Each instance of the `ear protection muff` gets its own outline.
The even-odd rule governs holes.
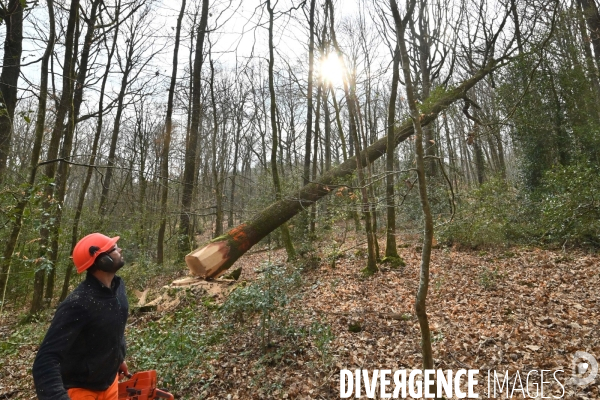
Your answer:
[[[107,253],[102,253],[96,257],[94,264],[99,269],[103,271],[112,271],[114,265],[114,261],[112,257]],[[100,248],[96,246],[91,246],[89,249],[90,255],[94,255]]]

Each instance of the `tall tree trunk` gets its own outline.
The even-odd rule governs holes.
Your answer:
[[[325,127],[324,143],[325,155],[324,153],[325,162],[325,166],[324,171],[328,171],[331,167],[332,160],[331,149],[331,120],[330,109],[328,103],[328,99],[329,89],[326,85],[323,89],[322,98],[322,104],[324,111],[324,129]]]
[[[76,121],[78,117],[83,99],[83,91],[88,69],[88,64],[96,26],[96,22],[98,10],[101,0],[94,0],[92,6],[89,16],[86,22],[87,29],[81,56],[79,62],[79,70],[75,87],[73,98],[72,108],[70,112],[66,132],[61,151],[61,158],[66,158],[70,156],[75,132]],[[58,169],[56,182],[57,190],[55,197],[58,205],[55,216],[55,223],[52,231],[50,260],[53,267],[48,275],[48,279],[45,298],[49,301],[53,298],[56,267],[58,259],[59,235],[59,229],[62,218],[63,205],[66,193],[68,174],[67,162],[61,162]],[[75,76],[75,62],[73,62],[71,76]],[[77,55],[77,43],[75,43],[74,50],[74,54]],[[73,269],[69,263],[67,270]],[[78,39],[79,34],[75,35]]]
[[[118,139],[120,132],[122,115],[124,108],[124,103],[126,91],[129,85],[129,77],[133,67],[133,56],[135,49],[135,39],[136,32],[130,32],[131,36],[127,41],[125,65],[121,81],[120,90],[118,96],[117,106],[111,139],[106,173],[102,182],[102,188],[99,206],[99,214],[101,219],[108,214],[108,200],[115,163],[115,159]]]
[[[597,7],[595,0],[578,0],[583,10],[585,17],[590,33],[590,37],[594,51],[596,62],[596,66],[600,71],[600,14]]]
[[[234,140],[233,172],[231,178],[231,185],[229,203],[228,228],[232,228],[234,223],[234,205],[236,186],[236,179],[238,172],[237,166],[238,162],[239,154],[239,148],[241,135],[243,115],[243,103],[240,103],[235,117],[236,119],[236,128]],[[242,91],[241,84],[240,85],[240,92]]]
[[[314,62],[314,38],[315,34],[314,29],[314,22],[315,6],[316,0],[311,0],[310,4],[309,23],[309,57],[307,91],[307,116],[304,167],[303,181],[304,185],[308,184],[310,177],[311,147],[313,123],[312,119],[313,113],[313,84]]]
[[[44,297],[47,304],[49,305],[53,297],[59,248],[59,231],[62,221],[62,213],[66,191],[66,184],[69,172],[68,165],[64,160],[71,156],[75,128],[76,114],[76,103],[77,91],[75,91],[73,101],[69,106],[69,111],[67,117],[67,122],[60,152],[60,161],[56,172],[54,201],[56,205],[54,209],[54,222],[51,224],[49,242],[50,242],[50,251],[48,256],[49,264],[49,270],[47,276],[46,288]],[[78,55],[78,45],[80,33],[78,20],[76,26],[75,41],[73,51],[74,58]],[[75,77],[75,66],[77,62],[76,58],[71,64],[70,80]],[[83,83],[79,83],[78,87],[83,87]],[[85,70],[87,62],[83,62]],[[78,102],[81,103],[81,97]]]
[[[342,147],[343,160],[345,161],[348,159],[346,142],[345,139],[345,135],[343,134],[343,130],[340,113],[340,109],[337,102],[335,90],[333,88],[332,84],[330,84],[330,90],[332,95],[332,99],[336,118],[336,122]]]
[[[189,135],[186,145],[184,170],[182,186],[182,197],[179,228],[179,238],[178,243],[179,251],[184,254],[188,253],[191,248],[190,243],[191,243],[190,216],[192,200],[192,195],[194,187],[194,178],[196,174],[196,161],[200,122],[201,106],[201,77],[203,44],[206,33],[209,3],[209,0],[202,0],[202,7],[200,24],[198,28],[193,72],[192,105],[192,117]]]
[[[278,162],[279,170],[281,174],[281,176],[285,177],[284,158],[284,152],[283,154],[284,147],[284,142],[280,137],[280,140],[278,140],[278,152],[279,150]],[[276,117],[277,129],[279,133],[283,132],[282,124],[281,119],[281,112],[280,112],[278,107],[276,107]]]
[[[277,165],[277,145],[279,138],[276,121],[276,102],[274,82],[274,56],[273,27],[274,11],[271,5],[271,0],[267,0],[267,10],[269,14],[269,74],[268,79],[269,83],[270,103],[270,115],[272,135],[271,164],[271,169],[275,191],[276,200],[280,201],[282,197],[281,194],[281,187]],[[297,256],[292,242],[287,224],[285,222],[280,225],[280,230],[288,258],[288,260],[292,260]]]
[[[221,236],[223,232],[223,214],[222,183],[219,171],[220,169],[218,165],[219,164],[217,148],[218,129],[219,125],[217,112],[218,112],[215,95],[214,84],[214,65],[211,54],[209,49],[209,61],[211,74],[210,77],[210,91],[212,110],[213,121],[212,144],[212,170],[213,186],[215,190],[215,225],[213,237]],[[224,131],[222,134],[225,135]]]
[[[169,169],[169,156],[172,128],[172,122],[173,104],[177,75],[178,59],[178,55],[180,39],[181,27],[186,5],[186,0],[182,0],[180,12],[178,16],[173,54],[173,65],[167,104],[167,109],[165,125],[165,132],[161,154],[160,175],[161,196],[160,203],[160,213],[161,217],[157,241],[157,263],[161,266],[164,262],[164,237],[166,228],[167,216],[168,185]]]
[[[312,167],[312,181],[316,180],[317,176],[317,165],[318,143],[320,139],[320,118],[321,98],[322,86],[320,83],[317,90],[317,102],[315,115],[314,128],[313,160]],[[313,238],[315,234],[316,222],[316,203],[311,206],[310,213],[310,233]]]
[[[399,258],[396,241],[396,224],[394,182],[394,157],[393,134],[395,127],[395,118],[399,77],[399,69],[400,61],[399,46],[395,47],[393,61],[393,69],[390,98],[388,107],[387,128],[387,134],[388,142],[386,156],[386,193],[387,215],[386,246],[385,257],[392,258]]]
[[[457,185],[456,173],[457,169],[456,164],[456,153],[454,147],[453,142],[450,136],[450,130],[448,122],[448,118],[443,114],[443,120],[445,135],[447,151],[450,167],[450,174],[449,178],[452,185],[455,186]]]
[[[30,200],[33,189],[38,168],[38,164],[42,146],[45,125],[48,91],[48,68],[49,60],[54,48],[55,36],[55,26],[54,7],[53,0],[47,0],[49,28],[48,43],[45,51],[42,57],[40,71],[41,69],[39,102],[35,128],[35,139],[32,151],[32,156],[30,162],[30,170],[28,184],[28,189],[16,208],[16,213],[9,238],[3,253],[3,257],[0,261],[0,293],[2,293],[2,300],[1,304],[4,305],[4,300],[12,259],[22,227],[23,213]]]
[[[360,159],[362,166],[373,162],[387,152],[388,140],[387,136],[378,140],[360,153],[360,158],[349,158],[343,163],[320,176],[316,182],[309,183],[299,190],[294,192],[294,196],[284,198],[271,204],[249,220],[228,231],[225,235],[212,241],[204,247],[199,248],[186,257],[186,263],[194,274],[208,278],[218,277],[234,264],[244,253],[275,229],[294,216],[331,192],[331,188],[338,184],[340,180],[348,178],[357,168],[357,160]],[[491,60],[469,78],[449,89],[438,98],[428,109],[428,113],[421,116],[421,125],[426,125],[434,121],[438,114],[466,95],[467,91],[498,67],[496,60]],[[405,121],[394,132],[394,147],[413,135],[414,130],[412,121]]]
[[[332,84],[330,84],[330,88],[332,92],[332,98],[335,112],[336,116],[336,121],[338,128],[339,136],[342,146],[343,158],[345,162],[348,158],[348,154],[346,149],[345,134],[344,136],[341,120],[341,113],[340,108],[336,99],[335,92],[333,88]],[[352,218],[355,224],[355,231],[358,232],[360,231],[360,219],[356,210],[352,209],[349,213],[349,217]],[[351,155],[353,151],[353,142],[351,139],[349,142],[349,151]],[[349,189],[349,194],[352,194],[354,189]]]
[[[2,70],[0,78],[0,185],[5,179],[8,155],[10,148],[16,104],[17,102],[18,80],[20,75],[23,34],[23,5],[25,2],[21,0],[9,0],[7,7],[0,5],[0,17],[6,26],[6,34],[4,42],[4,52]]]
[[[89,163],[84,181],[79,193],[71,234],[71,244],[70,253],[72,253],[79,238],[78,230],[84,204],[86,193],[90,183],[94,169],[93,164],[94,166],[96,162],[99,140],[101,135],[103,124],[104,112],[103,108],[105,91],[107,81],[110,70],[111,63],[116,47],[120,22],[119,17],[122,2],[118,1],[115,12],[115,33],[113,39],[112,46],[109,50],[107,45],[107,58],[105,70],[100,88],[98,104],[98,114],[95,133]],[[67,297],[71,277],[73,272],[73,265],[67,268],[59,301],[62,302]]]
[[[316,0],[311,0],[310,4],[309,19],[309,27],[308,70],[307,93],[306,91],[307,101],[306,134],[305,138],[304,157],[303,182],[304,186],[310,182],[310,171],[312,146],[313,126],[313,99],[314,77],[314,61],[315,39],[315,8]],[[302,234],[306,235],[310,234],[310,218],[307,212],[301,214],[299,224]]]
[[[503,181],[506,180],[506,164],[504,156],[504,148],[502,140],[502,134],[499,128],[495,127],[492,131],[491,136],[492,134],[492,140],[497,150],[498,163],[498,167],[500,172],[500,176]],[[496,98],[492,95],[492,108],[494,113],[497,114]]]
[[[146,105],[143,96],[135,105],[135,110],[136,118],[134,130],[134,148],[137,149],[136,156],[139,155],[139,166],[137,169],[137,176],[138,194],[137,209],[132,209],[131,212],[139,215],[138,221],[139,225],[136,231],[137,240],[141,249],[146,247],[145,237],[146,207],[147,200],[146,196],[148,184],[148,180],[146,174],[146,168],[148,156],[148,147],[144,142],[146,117],[147,113]],[[135,190],[131,181],[131,193]],[[131,160],[133,166],[136,157],[134,156]]]
[[[473,147],[472,141],[473,141],[471,133],[466,141],[462,141],[461,149],[464,153],[465,159],[465,174],[467,178],[467,183],[470,187],[476,181],[478,181],[477,175],[476,168],[473,167],[473,161],[471,156],[471,152],[469,147]]]
[[[519,54],[523,54],[523,48],[522,37],[520,29],[520,21],[519,21],[517,9],[516,4],[516,0],[511,0],[511,11],[515,28],[515,35],[519,52]]]
[[[485,168],[484,151],[482,147],[483,140],[481,134],[480,117],[477,115],[479,106],[475,107],[476,118],[469,113],[469,108],[474,102],[465,100],[465,103],[463,107],[463,112],[470,120],[474,121],[473,127],[469,135],[467,143],[473,146],[475,162],[475,170],[477,181],[480,186],[485,180]]]
[[[432,353],[431,336],[426,309],[426,303],[429,281],[429,270],[433,237],[433,220],[427,193],[427,183],[423,144],[423,134],[421,116],[416,104],[416,98],[410,74],[410,61],[404,38],[407,20],[411,18],[414,10],[415,0],[410,1],[405,19],[401,20],[395,0],[389,0],[396,27],[397,40],[400,50],[408,104],[415,134],[415,141],[417,172],[420,198],[424,219],[424,230],[422,254],[420,273],[420,280],[415,302],[415,309],[421,332],[421,348],[423,359],[422,364],[424,370],[434,370],[434,362]],[[435,390],[430,390],[429,393],[435,393]]]
[[[581,2],[577,2],[575,5],[577,14],[578,24],[585,57],[587,73],[589,78],[592,83],[592,89],[596,102],[594,111],[600,119],[600,83],[598,73],[598,69],[594,64],[594,60],[589,41],[589,36],[585,24],[585,18],[581,6]]]
[[[368,192],[364,175],[363,166],[363,161],[361,155],[361,149],[358,129],[356,123],[359,117],[357,109],[357,103],[354,87],[349,87],[351,83],[347,74],[343,74],[344,91],[346,95],[349,115],[350,127],[350,135],[354,143],[355,151],[355,155],[358,177],[362,200],[362,209],[365,220],[365,229],[367,237],[368,254],[367,265],[363,272],[366,275],[370,275],[378,271],[377,263],[376,244],[376,238],[371,225],[371,216]],[[334,26],[334,22],[333,5],[331,0],[327,0],[327,4],[330,12],[330,32],[333,44],[342,63],[342,67],[345,72],[343,54],[337,42]]]
[[[63,67],[63,77],[62,92],[48,151],[48,160],[57,159],[60,141],[64,132],[64,120],[72,105],[74,88],[72,75],[73,65],[75,33],[78,17],[79,0],[73,0],[70,7],[65,42],[65,51]],[[50,239],[53,226],[50,222],[50,216],[54,213],[50,207],[54,207],[54,185],[46,185],[44,196],[45,200],[43,206],[45,211],[42,221],[40,232],[40,255],[39,260],[45,264],[36,271],[34,278],[33,297],[30,309],[31,314],[38,313],[43,307],[44,282],[47,270],[53,268],[48,262]],[[57,168],[55,162],[50,162],[45,166],[44,175],[49,179],[54,179]]]
[[[416,36],[418,40],[419,63],[419,67],[421,75],[422,85],[421,91],[422,93],[421,100],[428,98],[431,91],[431,66],[429,62],[430,56],[430,37],[427,10],[427,0],[420,0],[419,14],[418,18],[419,32]],[[425,142],[425,154],[427,158],[426,165],[426,171],[428,176],[433,177],[437,176],[436,143],[434,139],[434,130],[432,125],[422,126],[423,132],[423,138]]]
[[[364,147],[368,147],[369,143],[376,141],[376,127],[373,119],[376,119],[376,115],[372,118],[370,114],[375,114],[374,108],[371,103],[373,99],[369,93],[366,98],[366,115],[364,119],[363,135]],[[376,186],[373,184],[369,184],[369,191],[370,199],[369,203],[371,219],[371,226],[375,251],[376,260],[380,262],[380,254],[379,243],[377,238],[378,224],[377,205]],[[370,164],[366,170],[368,175],[367,177],[369,182],[374,182],[374,165]],[[368,86],[370,91],[371,84],[369,81]],[[360,116],[360,107],[357,106],[359,114]],[[371,79],[369,75],[368,81]],[[355,83],[353,87],[357,87]]]
[[[482,146],[480,142],[481,136],[479,131],[479,127],[476,123],[474,129],[475,133],[474,134],[473,145],[475,161],[476,173],[477,180],[479,185],[483,184],[485,180],[485,164],[483,151]]]
[[[380,261],[379,244],[376,236],[377,230],[377,217],[374,206],[375,198],[375,189],[373,184],[368,184],[366,203],[363,198],[363,210],[366,204],[368,208],[368,215],[364,214],[365,218],[365,230],[368,238],[367,242],[372,244],[373,248],[373,254],[376,261]],[[355,105],[357,134],[362,141],[362,147],[367,148],[370,140],[367,130],[368,121],[366,115],[363,119],[361,108],[355,92],[350,92]],[[361,186],[365,186],[367,182],[373,182],[373,165],[369,165],[366,169],[367,176]],[[356,76],[352,75],[352,81],[349,86],[355,90],[356,86]],[[367,90],[367,99],[366,108],[369,108],[370,97]],[[367,269],[368,274],[375,271]]]

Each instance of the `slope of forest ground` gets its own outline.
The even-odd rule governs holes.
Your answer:
[[[402,244],[398,251],[406,262],[406,267],[394,269],[382,264],[380,273],[368,278],[360,275],[365,263],[364,251],[359,246],[340,253],[335,263],[321,251],[306,255],[304,269],[284,264],[284,250],[252,252],[237,263],[244,268],[238,283],[224,283],[222,293],[208,293],[199,285],[183,289],[163,288],[175,275],[153,281],[148,300],[164,297],[157,311],[146,313],[132,312],[127,332],[129,345],[128,361],[131,370],[156,368],[163,387],[168,387],[178,398],[201,399],[259,399],[264,398],[327,399],[340,398],[339,369],[421,369],[419,326],[414,311],[414,299],[418,283],[420,260],[419,244]],[[433,250],[428,308],[436,367],[446,370],[480,369],[480,394],[484,393],[486,370],[525,374],[531,370],[564,370],[565,381],[570,375],[573,354],[579,350],[600,356],[600,346],[598,313],[600,276],[598,255],[577,250],[567,252],[526,247],[501,248],[486,250],[462,250],[446,247]],[[35,399],[30,369],[38,346],[53,313],[49,310],[36,323],[18,324],[17,316],[5,316],[0,331],[0,399]],[[582,390],[567,385],[564,398],[599,399],[598,379]],[[553,394],[559,396],[562,389],[554,383]],[[136,285],[129,276],[130,291]]]

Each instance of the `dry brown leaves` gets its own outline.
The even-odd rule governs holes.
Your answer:
[[[433,250],[427,308],[432,335],[436,368],[457,370],[463,368],[480,370],[481,379],[489,368],[499,373],[545,369],[570,371],[574,351],[585,351],[600,358],[599,319],[600,257],[580,252],[563,252],[526,248],[491,250],[487,252],[466,251],[445,248]],[[229,399],[330,399],[339,398],[339,369],[421,369],[420,332],[414,309],[414,300],[419,278],[420,254],[415,245],[397,249],[408,265],[404,269],[393,270],[383,266],[381,272],[370,278],[360,277],[366,260],[352,249],[336,262],[336,269],[324,264],[305,274],[306,283],[302,300],[290,306],[289,314],[295,316],[297,325],[310,326],[313,321],[327,322],[335,336],[326,360],[313,342],[299,340],[297,352],[279,363],[263,363],[254,321],[234,334],[218,349],[220,356],[211,362],[213,371],[197,378],[204,383],[180,395],[190,398]],[[19,379],[29,387],[14,394],[12,398],[35,398],[27,373],[34,355],[27,353],[1,366],[0,394],[7,391],[8,381]],[[256,252],[246,255],[236,264],[244,266],[242,279],[252,280],[255,276],[254,268],[270,256],[273,262],[283,261],[284,251]],[[569,389],[565,398],[599,399],[598,380],[579,392]],[[349,325],[359,323],[362,330],[356,333],[349,332]],[[275,343],[272,352],[285,343]]]
[[[598,326],[600,265],[598,256],[577,252],[567,253],[536,249],[504,249],[485,252],[457,250],[446,248],[433,250],[427,308],[432,336],[436,368],[457,370],[463,368],[480,370],[480,384],[483,389],[487,370],[522,374],[535,369],[563,369],[570,376],[573,352],[581,350],[600,358],[600,343]],[[250,349],[256,349],[256,338],[248,334],[237,334],[233,345],[222,349],[222,356],[214,363],[220,366],[212,384],[202,394],[208,398],[218,399],[275,398],[326,399],[339,398],[339,369],[421,369],[420,332],[414,309],[414,300],[418,284],[420,265],[418,246],[398,249],[408,265],[403,269],[392,270],[383,266],[382,271],[371,278],[363,279],[360,272],[365,266],[365,260],[351,251],[332,268],[326,264],[306,275],[307,283],[303,300],[294,307],[308,311],[309,318],[325,320],[331,327],[336,339],[330,344],[332,363],[324,368],[314,347],[299,354],[295,365],[280,364],[257,369],[253,367],[259,354],[255,351],[245,358],[239,355]],[[600,398],[598,381],[577,392],[568,387],[564,398]],[[360,323],[362,331],[355,333],[349,332],[349,324]],[[264,387],[265,380],[272,383],[271,389]],[[264,382],[261,389],[257,383]]]

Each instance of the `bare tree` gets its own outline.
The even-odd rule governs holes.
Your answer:
[[[79,58],[79,70],[76,76],[76,84],[74,88],[72,105],[69,111],[68,120],[61,150],[60,158],[65,160],[71,156],[73,142],[75,134],[76,122],[79,114],[83,99],[83,92],[87,77],[89,60],[96,28],[96,21],[98,16],[101,0],[94,0],[91,5],[91,9],[89,14],[86,19],[86,27],[87,29],[81,54]],[[52,267],[48,275],[45,297],[48,301],[53,298],[54,286],[59,247],[59,228],[61,224],[63,212],[62,213],[67,188],[68,170],[68,166],[66,162],[60,161],[56,175],[56,187],[55,200],[57,205],[54,216],[55,221],[52,226],[50,242],[50,255],[49,260]],[[72,66],[73,70],[71,76],[75,76],[75,64],[73,61]],[[77,44],[74,49],[74,55],[77,56]]]
[[[343,76],[344,90],[347,101],[349,115],[350,135],[354,144],[355,155],[359,185],[362,198],[362,210],[365,221],[365,229],[367,237],[368,253],[367,265],[364,271],[367,274],[372,274],[378,271],[377,264],[377,253],[378,249],[377,240],[372,225],[372,215],[370,207],[367,183],[364,176],[363,165],[363,161],[361,155],[361,147],[357,123],[359,117],[357,107],[356,94],[354,89],[355,85],[349,86],[349,76],[344,72]],[[328,0],[327,5],[329,9],[330,19],[330,32],[333,45],[342,63],[343,70],[346,71],[343,54],[337,41],[334,26],[334,17],[332,0]]]
[[[3,1],[0,5],[0,19],[6,26],[6,34],[4,42],[4,52],[2,70],[0,78],[0,183],[4,182],[6,171],[6,164],[9,152],[17,101],[18,82],[21,69],[21,59],[23,36],[23,6],[25,2],[21,0],[9,0],[7,4]]]
[[[137,79],[144,69],[152,59],[156,52],[152,51],[153,42],[151,43],[150,27],[148,21],[151,17],[151,8],[147,5],[134,14],[129,18],[125,20],[127,32],[126,47],[123,55],[119,54],[119,49],[117,46],[117,58],[119,68],[122,74],[120,88],[117,97],[117,104],[116,111],[110,143],[107,168],[102,184],[102,191],[99,204],[99,212],[100,216],[105,216],[108,211],[108,198],[116,160],[115,158],[118,140],[120,132],[123,113],[126,105],[125,100],[127,90]],[[150,57],[147,52],[151,53]]]
[[[396,238],[396,219],[394,193],[394,157],[393,132],[395,128],[396,121],[396,117],[395,113],[396,109],[399,78],[400,50],[397,45],[393,53],[392,77],[391,90],[389,101],[387,121],[387,132],[388,142],[386,156],[386,192],[387,214],[386,243],[385,257],[397,259],[400,258],[397,251]]]
[[[224,236],[193,253],[185,259],[191,270],[200,276],[215,277],[220,275],[251,247],[277,227],[316,201],[330,193],[332,185],[338,185],[341,178],[348,176],[357,169],[357,160],[362,166],[371,163],[387,151],[388,137],[380,139],[360,152],[358,157],[350,158],[340,165],[325,173],[315,182],[310,183],[297,191],[293,198],[282,198],[256,214],[253,218],[227,232]],[[479,34],[472,38],[471,48],[477,47],[477,58],[471,65],[475,68],[470,68],[463,58],[458,63],[466,77],[461,81],[456,79],[451,87],[447,85],[449,78],[445,79],[443,88],[437,91],[436,96],[424,100],[419,109],[420,113],[418,117],[421,127],[433,122],[438,114],[458,100],[464,99],[468,91],[496,70],[510,63],[514,58],[513,38],[503,30],[510,13],[510,9],[499,7],[499,19],[493,18],[492,25],[485,26],[485,35]],[[394,147],[414,133],[413,120],[400,124],[394,131]],[[346,96],[349,108],[352,101]],[[335,38],[332,30],[332,39],[335,46]]]
[[[64,134],[64,120],[72,106],[74,85],[74,59],[76,36],[76,29],[78,17],[79,0],[75,0],[71,3],[65,41],[65,52],[63,66],[63,75],[62,92],[47,156],[49,160],[55,160],[58,155],[60,142]],[[43,309],[43,300],[45,277],[47,272],[51,271],[54,266],[48,261],[51,256],[49,247],[53,229],[57,229],[54,224],[50,224],[51,207],[53,203],[55,185],[46,185],[45,194],[44,209],[47,210],[42,221],[42,227],[40,231],[40,259],[43,263],[36,272],[34,278],[33,297],[30,310],[31,315]],[[49,179],[54,179],[57,171],[56,162],[51,162],[45,165],[44,175]],[[63,150],[70,150],[68,140],[63,146]]]
[[[71,245],[70,252],[71,254],[79,238],[79,223],[81,218],[87,191],[89,187],[96,162],[100,138],[102,131],[104,119],[104,101],[106,85],[110,70],[111,64],[116,48],[120,24],[121,2],[122,1],[118,0],[115,6],[115,14],[112,22],[114,30],[112,44],[109,50],[106,40],[103,41],[107,51],[106,63],[102,80],[99,92],[98,107],[95,132],[87,170],[81,189],[80,189],[71,232]],[[62,302],[68,294],[69,284],[73,269],[72,265],[71,267],[67,268],[59,301]],[[103,35],[106,39],[109,30],[103,23],[104,29]],[[102,13],[98,17],[102,22]]]
[[[17,212],[14,218],[14,222],[11,230],[11,234],[6,244],[0,266],[0,293],[2,293],[2,305],[4,305],[4,298],[13,255],[21,231],[23,220],[23,213],[30,199],[33,190],[38,169],[38,164],[41,152],[46,118],[46,114],[48,91],[48,68],[49,60],[54,49],[55,35],[54,4],[52,0],[47,0],[49,29],[47,46],[42,58],[41,64],[40,89],[38,110],[35,127],[35,140],[32,151],[32,156],[30,160],[30,170],[28,184],[28,190],[19,202],[16,208]]]
[[[584,13],[588,28],[590,32],[590,39],[592,43],[594,50],[596,62],[596,67],[600,70],[600,14],[595,0],[577,0]]]
[[[185,151],[185,165],[183,175],[180,218],[179,227],[179,251],[184,254],[190,251],[190,239],[191,231],[190,216],[195,172],[201,108],[201,73],[203,57],[203,45],[206,34],[207,27],[209,0],[203,0],[200,23],[198,27],[193,73],[192,103],[191,114],[191,125]]]
[[[161,156],[161,165],[160,169],[161,177],[161,212],[161,220],[158,232],[157,245],[157,264],[163,264],[164,260],[164,236],[166,228],[167,216],[168,185],[169,165],[169,157],[172,129],[172,122],[173,104],[175,88],[177,77],[178,55],[180,41],[181,27],[186,5],[186,0],[182,0],[182,4],[178,18],[175,36],[175,41],[173,53],[173,65],[167,103],[167,109],[165,127],[165,131]]]
[[[273,31],[274,10],[271,4],[271,0],[267,0],[266,4],[269,17],[269,73],[268,78],[269,82],[270,104],[270,116],[272,135],[271,164],[271,171],[275,190],[276,200],[281,200],[281,187],[277,164],[277,145],[280,140],[276,122],[276,102],[274,82],[274,54]],[[285,222],[280,225],[280,230],[282,235],[282,239],[287,253],[288,259],[293,259],[297,256],[292,242],[287,224]]]
[[[427,181],[425,171],[425,153],[423,147],[423,132],[420,113],[417,107],[417,99],[412,81],[410,67],[410,61],[405,41],[405,32],[414,11],[416,0],[410,0],[405,18],[401,18],[395,0],[390,0],[390,5],[396,26],[397,40],[401,56],[405,87],[410,111],[410,115],[414,129],[415,135],[416,161],[420,200],[424,217],[424,227],[423,244],[421,260],[420,281],[415,303],[415,308],[421,331],[421,347],[423,359],[423,369],[432,370],[434,366],[431,343],[431,336],[426,309],[426,303],[429,281],[429,269],[433,239],[433,219],[427,193]]]

